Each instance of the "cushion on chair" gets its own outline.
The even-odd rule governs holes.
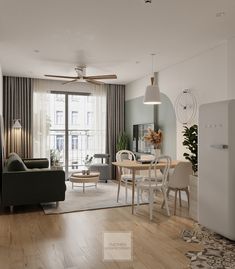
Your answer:
[[[6,166],[7,171],[26,171],[28,170],[24,163],[20,157],[17,153],[11,153],[10,152],[9,157],[7,161]]]

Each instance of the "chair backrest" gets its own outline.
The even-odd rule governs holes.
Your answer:
[[[159,184],[157,176],[157,168],[158,170],[157,164],[159,163],[163,163],[165,164],[163,169],[161,169],[162,173],[162,179],[160,184],[165,187],[167,186],[168,180],[168,176],[171,164],[171,157],[166,155],[162,155],[151,162],[149,169],[149,176],[148,178],[150,186],[153,183]],[[154,181],[152,180],[155,179]]]
[[[136,158],[133,152],[132,152],[128,150],[121,150],[116,153],[116,161],[135,160],[134,161],[136,160]],[[119,168],[121,167],[118,168],[121,174],[130,174],[130,170],[126,168]]]
[[[193,175],[192,166],[190,162],[183,161],[185,162],[179,162],[174,169],[173,173],[170,177],[169,182],[169,187],[176,188],[186,188],[189,184],[189,175]]]

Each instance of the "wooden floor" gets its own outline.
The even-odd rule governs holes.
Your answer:
[[[164,210],[160,209],[159,205],[155,205],[154,218],[150,223],[148,216],[148,206],[144,205],[137,214],[131,215],[131,207],[81,212],[63,214],[59,215],[45,215],[40,208],[22,207],[16,207],[14,214],[11,214],[6,210],[0,214],[0,269],[19,269],[23,268],[38,269],[63,269],[76,269],[74,268],[85,269],[114,269],[118,268],[153,269],[169,268],[176,269],[188,268],[189,261],[184,255],[186,251],[199,249],[199,246],[187,243],[180,239],[180,234],[183,228],[192,228],[193,222],[187,218],[188,211],[186,207],[177,212],[178,216],[167,217]],[[108,231],[132,231],[133,235],[133,261],[127,262],[109,262],[103,261],[103,233]]]

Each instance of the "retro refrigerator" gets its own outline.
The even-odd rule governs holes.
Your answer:
[[[198,202],[199,210],[198,215],[200,224],[232,240],[235,240],[235,100],[224,101],[202,105],[199,109],[199,179]]]

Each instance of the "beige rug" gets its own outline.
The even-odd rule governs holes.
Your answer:
[[[116,202],[118,185],[110,180],[108,183],[98,183],[97,189],[93,186],[89,186],[88,183],[84,193],[83,192],[82,187],[76,187],[75,186],[73,190],[70,182],[66,182],[67,188],[65,197],[65,201],[60,202],[58,207],[56,208],[54,203],[42,204],[43,209],[45,214],[57,214],[73,212],[80,211],[93,210],[100,209],[117,207],[130,206],[131,204],[131,190],[128,189],[128,200],[126,205],[125,200],[125,188],[121,185],[120,192],[119,203]],[[93,185],[92,183],[89,185]]]

